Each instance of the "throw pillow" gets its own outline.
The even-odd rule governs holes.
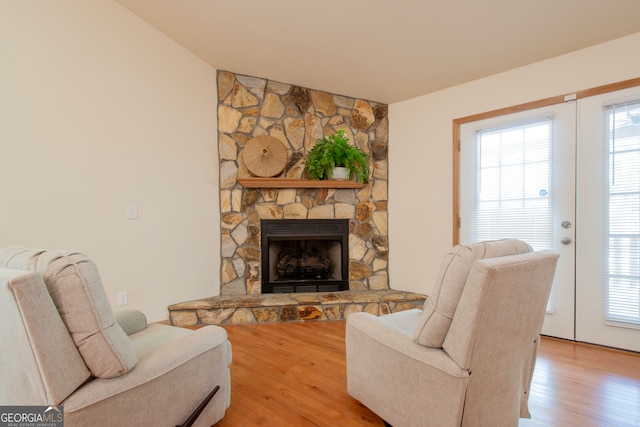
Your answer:
[[[84,254],[65,251],[45,251],[14,247],[0,250],[0,264],[10,268],[38,271],[43,277],[50,295],[85,363],[94,377],[111,378],[124,374],[134,368],[137,360],[132,344],[125,333],[115,320],[114,315],[104,291],[99,273],[95,264]]]

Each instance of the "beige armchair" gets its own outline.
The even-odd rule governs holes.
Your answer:
[[[394,427],[413,426],[486,426],[490,427],[517,426],[519,417],[529,417],[528,398],[539,342],[539,336],[558,256],[548,251],[532,252],[527,243],[509,239],[455,247],[444,259],[433,296],[428,299],[423,310],[411,310],[378,317],[365,313],[354,313],[347,318],[346,340],[348,393],[368,407]]]
[[[230,403],[230,379],[231,347],[224,329],[214,326],[193,330],[157,324],[147,324],[143,313],[133,310],[112,313],[95,264],[83,254],[63,251],[32,250],[18,247],[0,248],[0,341],[4,344],[0,356],[0,406],[64,406],[64,426],[172,426],[181,425],[210,426],[222,418]]]

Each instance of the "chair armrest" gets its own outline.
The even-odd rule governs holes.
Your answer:
[[[114,312],[114,316],[116,321],[128,336],[145,329],[147,326],[146,316],[140,311],[135,309],[119,309]]]

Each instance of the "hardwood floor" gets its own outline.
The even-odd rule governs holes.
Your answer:
[[[336,321],[225,326],[233,347],[231,407],[216,427],[257,426],[383,426],[382,419],[347,394],[344,338],[345,322]],[[520,427],[578,426],[583,427],[640,427],[640,355],[553,339],[543,338],[541,345],[530,398],[531,420],[521,420]]]
[[[530,409],[533,419],[520,421],[520,427],[566,426],[631,427],[640,426],[640,354],[628,352],[548,338],[542,338],[530,398]]]

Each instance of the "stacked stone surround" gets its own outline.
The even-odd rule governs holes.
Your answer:
[[[260,78],[219,71],[217,75],[218,93],[218,134],[220,169],[221,243],[221,295],[261,295],[260,250],[260,219],[350,219],[349,253],[350,290],[389,290],[388,268],[387,202],[388,198],[387,169],[388,117],[386,104],[343,96]],[[360,189],[258,188],[244,188],[236,179],[251,177],[242,160],[242,148],[251,138],[262,135],[269,135],[281,141],[287,149],[289,161],[280,177],[305,179],[304,163],[306,156],[318,139],[336,132],[343,129],[350,141],[372,156],[372,178]]]
[[[260,78],[219,71],[217,76],[218,90],[218,141],[220,165],[221,269],[220,296],[176,304],[169,307],[171,324],[179,326],[304,321],[343,320],[352,312],[363,311],[378,315],[422,307],[425,299],[423,295],[389,289],[387,220],[388,178],[387,174],[388,130],[387,105]],[[349,291],[287,294],[262,294],[260,263],[260,223],[261,219],[348,219],[350,223],[349,244]],[[363,187],[354,189],[312,188],[245,188],[236,179],[251,177],[242,159],[242,149],[251,138],[263,135],[275,137],[283,143],[288,153],[288,163],[279,178],[307,179],[304,164],[306,155],[320,138],[343,129],[350,141],[371,155],[372,177]]]

